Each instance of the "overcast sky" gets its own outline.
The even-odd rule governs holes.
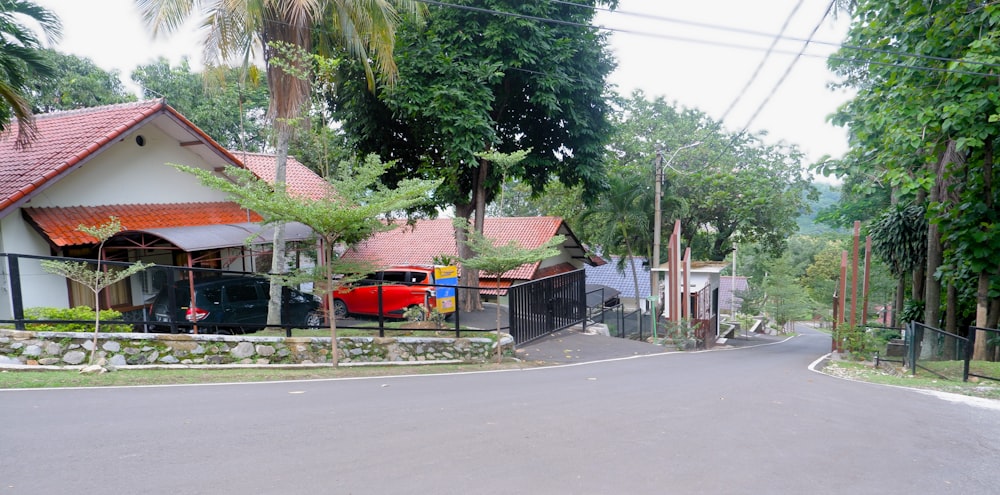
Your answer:
[[[825,58],[842,39],[847,27],[847,19],[823,18],[830,0],[726,0],[704,1],[680,0],[621,0],[617,13],[600,13],[596,22],[612,30],[612,47],[619,65],[611,80],[624,95],[637,88],[652,96],[663,96],[681,106],[698,109],[719,120],[725,116],[724,123],[729,130],[767,130],[772,140],[797,144],[812,161],[824,155],[839,157],[846,151],[845,131],[826,123],[826,117],[849,97],[827,88],[834,77],[827,71]],[[192,28],[166,39],[153,40],[141,22],[132,0],[35,0],[61,17],[65,34],[57,50],[91,58],[100,67],[119,70],[127,83],[133,68],[164,55],[175,64],[186,55],[197,68],[202,60],[198,34]],[[787,21],[782,40],[763,64],[767,48]],[[813,43],[800,58],[795,55],[818,26]]]

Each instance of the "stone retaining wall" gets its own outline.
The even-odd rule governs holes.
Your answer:
[[[109,364],[119,367],[133,365],[205,365],[246,364],[269,365],[330,363],[331,349],[329,337],[267,337],[208,335],[103,333],[97,339],[97,357],[104,357]],[[496,347],[490,338],[344,337],[338,339],[339,362],[343,364],[426,362],[448,362],[483,363],[495,356]],[[0,329],[0,365],[76,366],[86,364],[93,346],[93,333],[37,332]],[[501,340],[505,352],[513,350],[513,340],[505,334]]]

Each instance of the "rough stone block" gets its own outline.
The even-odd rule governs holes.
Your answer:
[[[66,363],[72,365],[77,365],[81,363],[85,360],[86,356],[85,352],[79,351],[70,351],[65,354],[61,359]]]

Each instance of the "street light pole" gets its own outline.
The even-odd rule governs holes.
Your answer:
[[[663,173],[666,167],[670,167],[673,160],[680,151],[700,145],[700,140],[695,142],[676,148],[664,165],[663,160],[662,149],[656,149],[655,176],[654,222],[653,245],[652,260],[650,274],[651,300],[659,301],[660,294],[659,279],[659,274],[656,270],[660,268],[661,230],[662,217],[661,208]],[[657,305],[653,307],[663,307],[663,305]],[[657,318],[655,314],[652,317]]]

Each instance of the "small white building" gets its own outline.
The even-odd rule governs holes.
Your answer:
[[[719,316],[721,273],[729,264],[722,262],[690,262],[690,272],[686,275],[681,271],[678,283],[679,287],[675,290],[671,288],[669,267],[665,266],[652,269],[660,278],[662,308],[658,308],[657,313],[670,320],[685,318],[690,319],[694,324],[699,325],[704,333],[700,338],[713,339],[718,336],[720,331]],[[670,302],[672,293],[680,296],[677,306],[680,310],[676,318],[671,318],[671,306]],[[684,311],[685,306],[690,309]]]

